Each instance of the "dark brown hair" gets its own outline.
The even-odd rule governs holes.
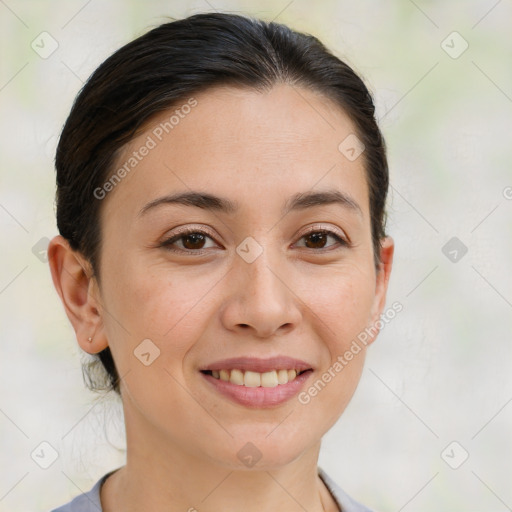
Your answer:
[[[194,15],[184,19],[162,24],[122,47],[101,64],[91,76],[76,98],[63,129],[56,152],[57,190],[56,196],[57,223],[60,234],[89,261],[95,277],[100,282],[101,231],[100,226],[101,201],[94,192],[108,180],[112,173],[120,150],[156,115],[213,86],[222,85],[267,90],[278,83],[302,86],[320,93],[344,110],[354,124],[357,136],[365,146],[364,160],[369,192],[372,237],[376,267],[380,262],[380,243],[385,234],[385,206],[389,180],[385,143],[375,118],[375,109],[372,97],[364,83],[351,67],[335,56],[314,36],[296,32],[284,25],[232,14],[210,13]],[[108,346],[83,367],[89,389],[120,392],[119,377]]]

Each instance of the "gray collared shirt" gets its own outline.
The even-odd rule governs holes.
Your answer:
[[[94,485],[91,490],[76,497],[66,504],[52,510],[51,512],[102,512],[100,497],[100,488],[109,475],[118,470],[116,469],[102,476]],[[318,473],[336,502],[341,512],[372,512],[370,509],[354,500],[348,495],[318,466]]]

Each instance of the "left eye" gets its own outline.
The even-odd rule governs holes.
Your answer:
[[[301,247],[306,247],[312,249],[321,249],[325,248],[327,241],[329,237],[333,239],[338,243],[344,246],[348,245],[346,241],[334,232],[327,230],[318,230],[316,231],[312,231],[302,236],[300,240],[309,240],[309,246],[307,242]],[[326,247],[330,247],[336,244],[332,244]]]

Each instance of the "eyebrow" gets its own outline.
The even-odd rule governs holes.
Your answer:
[[[138,216],[142,216],[150,210],[162,205],[176,204],[195,207],[208,210],[231,214],[238,212],[240,208],[240,203],[232,200],[207,193],[192,191],[163,196],[146,204],[139,212]],[[285,215],[292,211],[296,211],[318,206],[333,204],[337,204],[348,210],[363,216],[361,208],[357,202],[347,194],[332,188],[331,190],[300,193],[295,194],[288,199],[283,207],[282,214]]]

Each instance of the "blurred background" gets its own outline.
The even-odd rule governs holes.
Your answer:
[[[45,250],[49,239],[57,234],[54,210],[55,177],[53,163],[58,136],[76,95],[92,71],[116,49],[160,23],[200,12],[219,11],[243,13],[281,22],[319,37],[333,52],[359,71],[375,97],[379,121],[388,145],[391,182],[387,231],[395,238],[396,250],[387,306],[398,300],[404,308],[384,329],[369,350],[363,377],[348,409],[324,438],[319,465],[353,497],[380,512],[512,510],[512,345],[512,171],[512,1],[506,0],[325,1],[312,3],[304,0],[240,1],[131,1],[67,0],[41,1],[0,0],[0,225],[2,242],[0,276],[0,511],[50,510],[91,487],[103,474],[124,464],[124,430],[121,404],[116,398],[98,398],[84,387],[81,370],[81,351],[51,281]],[[42,461],[36,455],[54,450],[58,459]]]

